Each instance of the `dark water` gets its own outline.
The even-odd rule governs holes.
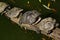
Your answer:
[[[51,40],[51,38],[49,38],[44,35],[40,34],[36,34],[35,32],[26,30],[25,31],[22,27],[22,29],[16,24],[12,22],[4,16],[3,15],[1,16],[0,14],[0,40],[42,40],[42,38],[45,38],[47,40]],[[43,18],[51,16],[52,17],[56,19],[58,23],[59,22],[60,24],[60,7],[59,4],[60,6],[60,1],[58,0],[54,3],[52,1],[51,3],[51,7],[56,9],[58,11],[55,13],[52,11],[50,11],[44,8],[41,4],[45,4],[46,6],[48,2],[48,0],[42,0],[42,2],[41,3],[37,0],[0,0],[1,1],[5,2],[13,7],[16,6],[16,7],[20,7],[20,8],[24,9],[24,12],[30,10],[36,10],[42,13],[41,17]],[[28,4],[27,2],[29,1],[31,3]]]

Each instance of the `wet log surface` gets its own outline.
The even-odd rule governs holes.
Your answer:
[[[60,40],[60,29],[58,28],[57,27],[54,31],[53,29],[53,32],[49,35],[56,40]]]

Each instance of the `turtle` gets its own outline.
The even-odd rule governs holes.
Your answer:
[[[21,20],[19,22],[21,23],[32,24],[37,21],[37,20],[41,13],[37,12],[39,11],[33,10],[32,11],[28,11],[23,14]]]

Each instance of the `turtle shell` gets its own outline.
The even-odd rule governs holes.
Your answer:
[[[40,13],[35,10],[31,10],[33,11],[28,11],[24,13],[20,21],[20,23],[24,23],[31,24],[35,22],[37,18],[40,14]]]

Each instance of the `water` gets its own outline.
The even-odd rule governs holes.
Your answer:
[[[45,35],[39,34],[34,33],[36,32],[25,30],[22,28],[21,28],[16,24],[12,22],[10,21],[12,20],[10,20],[6,17],[3,15],[1,16],[0,14],[0,40],[42,40],[42,38],[45,38],[47,40],[51,40],[51,38],[46,37]],[[41,4],[45,4],[47,5],[48,0],[42,0],[42,2],[41,3],[37,0],[5,0],[0,0],[1,1],[5,2],[13,7],[15,7],[13,6],[19,7],[25,10],[24,11],[24,12],[30,10],[36,10],[42,13],[41,17],[44,18],[50,16],[56,19],[58,23],[59,22],[60,24],[60,13],[59,10],[60,10],[59,6],[60,8],[59,3],[60,1],[58,0],[54,3],[54,6],[53,3],[51,7],[53,7],[57,9],[57,11],[58,12],[54,13],[53,12],[48,10],[44,8]],[[28,2],[28,1],[29,1],[29,5]]]

